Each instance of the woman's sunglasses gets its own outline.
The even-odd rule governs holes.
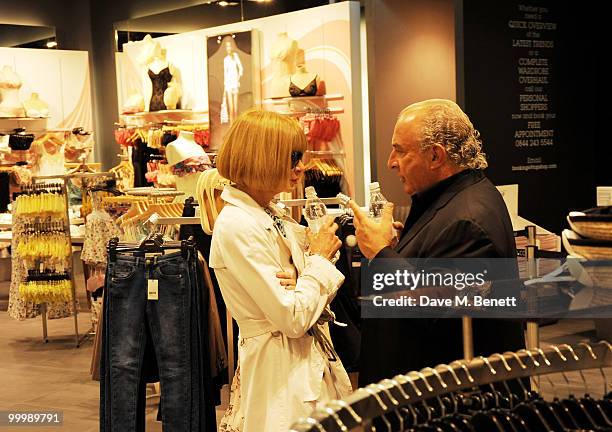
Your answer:
[[[303,155],[303,153],[299,151],[293,151],[291,154],[291,169],[295,169],[296,167],[302,159]]]

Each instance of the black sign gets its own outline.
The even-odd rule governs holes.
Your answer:
[[[593,86],[593,79],[589,82],[588,69],[576,61],[575,47],[581,45],[568,3],[563,1],[507,1],[465,0],[463,14],[464,45],[465,109],[482,136],[484,149],[488,156],[489,166],[487,174],[496,185],[519,183],[519,214],[557,233],[565,226],[564,218],[569,211],[593,206],[595,185],[592,172],[593,132],[581,125],[585,117],[584,107],[574,99],[577,85],[581,87],[581,98],[588,97],[589,86]]]

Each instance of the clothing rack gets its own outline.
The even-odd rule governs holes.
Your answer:
[[[593,345],[582,343],[573,347],[565,344],[544,349],[522,350],[515,353],[493,354],[487,358],[479,357],[469,361],[456,361],[448,365],[439,365],[434,368],[427,368],[381,381],[359,389],[343,401],[329,401],[323,409],[316,410],[310,417],[301,419],[292,426],[290,432],[333,432],[353,430],[353,428],[367,426],[371,420],[392,412],[401,407],[408,406],[457,391],[472,389],[476,387],[493,383],[555,373],[561,373],[612,366],[612,346],[606,340]]]
[[[152,223],[155,225],[198,225],[202,222],[199,217],[155,217],[154,218],[155,214],[150,217]]]
[[[44,176],[32,177],[32,188],[36,189],[40,185],[41,189],[45,187],[45,180],[60,180],[61,188],[61,193],[64,197],[65,207],[65,213],[63,219],[64,231],[71,251],[72,251],[72,240],[70,230],[69,205],[67,187],[67,183],[70,176],[64,175],[58,175],[54,176]],[[70,280],[72,299],[72,304],[74,319],[75,345],[78,349],[82,341],[79,335],[78,326],[78,311],[75,286],[74,271],[71,252],[71,256],[68,259],[68,263],[67,270],[70,276]],[[43,332],[43,339],[45,343],[48,342],[47,317],[47,307],[46,303],[41,303],[41,309]],[[87,333],[84,337],[88,337]]]

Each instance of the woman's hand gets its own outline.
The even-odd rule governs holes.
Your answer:
[[[334,222],[332,218],[328,218],[330,219],[323,225],[318,233],[314,234],[307,228],[306,235],[309,246],[308,251],[312,254],[318,254],[331,261],[342,244],[338,237],[335,234],[338,229],[338,225]]]
[[[287,272],[278,272],[277,271],[276,276],[279,280],[281,286],[288,290],[294,290],[296,286],[297,281],[296,279],[292,277],[291,273]]]

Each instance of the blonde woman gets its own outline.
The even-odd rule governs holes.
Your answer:
[[[349,395],[351,389],[348,377],[330,342],[324,310],[331,301],[344,278],[331,262],[341,243],[335,235],[337,225],[330,220],[318,234],[313,235],[284,214],[271,200],[280,192],[293,190],[305,170],[301,158],[306,146],[306,137],[296,121],[272,112],[250,111],[237,118],[226,135],[217,159],[218,172],[237,186],[225,186],[221,198],[226,202],[215,223],[209,265],[214,268],[226,305],[239,326],[238,369],[233,383],[229,407],[220,425],[220,430],[228,432],[278,432],[287,430],[299,417],[308,415],[320,402]],[[295,279],[295,285],[286,285],[288,279]]]

